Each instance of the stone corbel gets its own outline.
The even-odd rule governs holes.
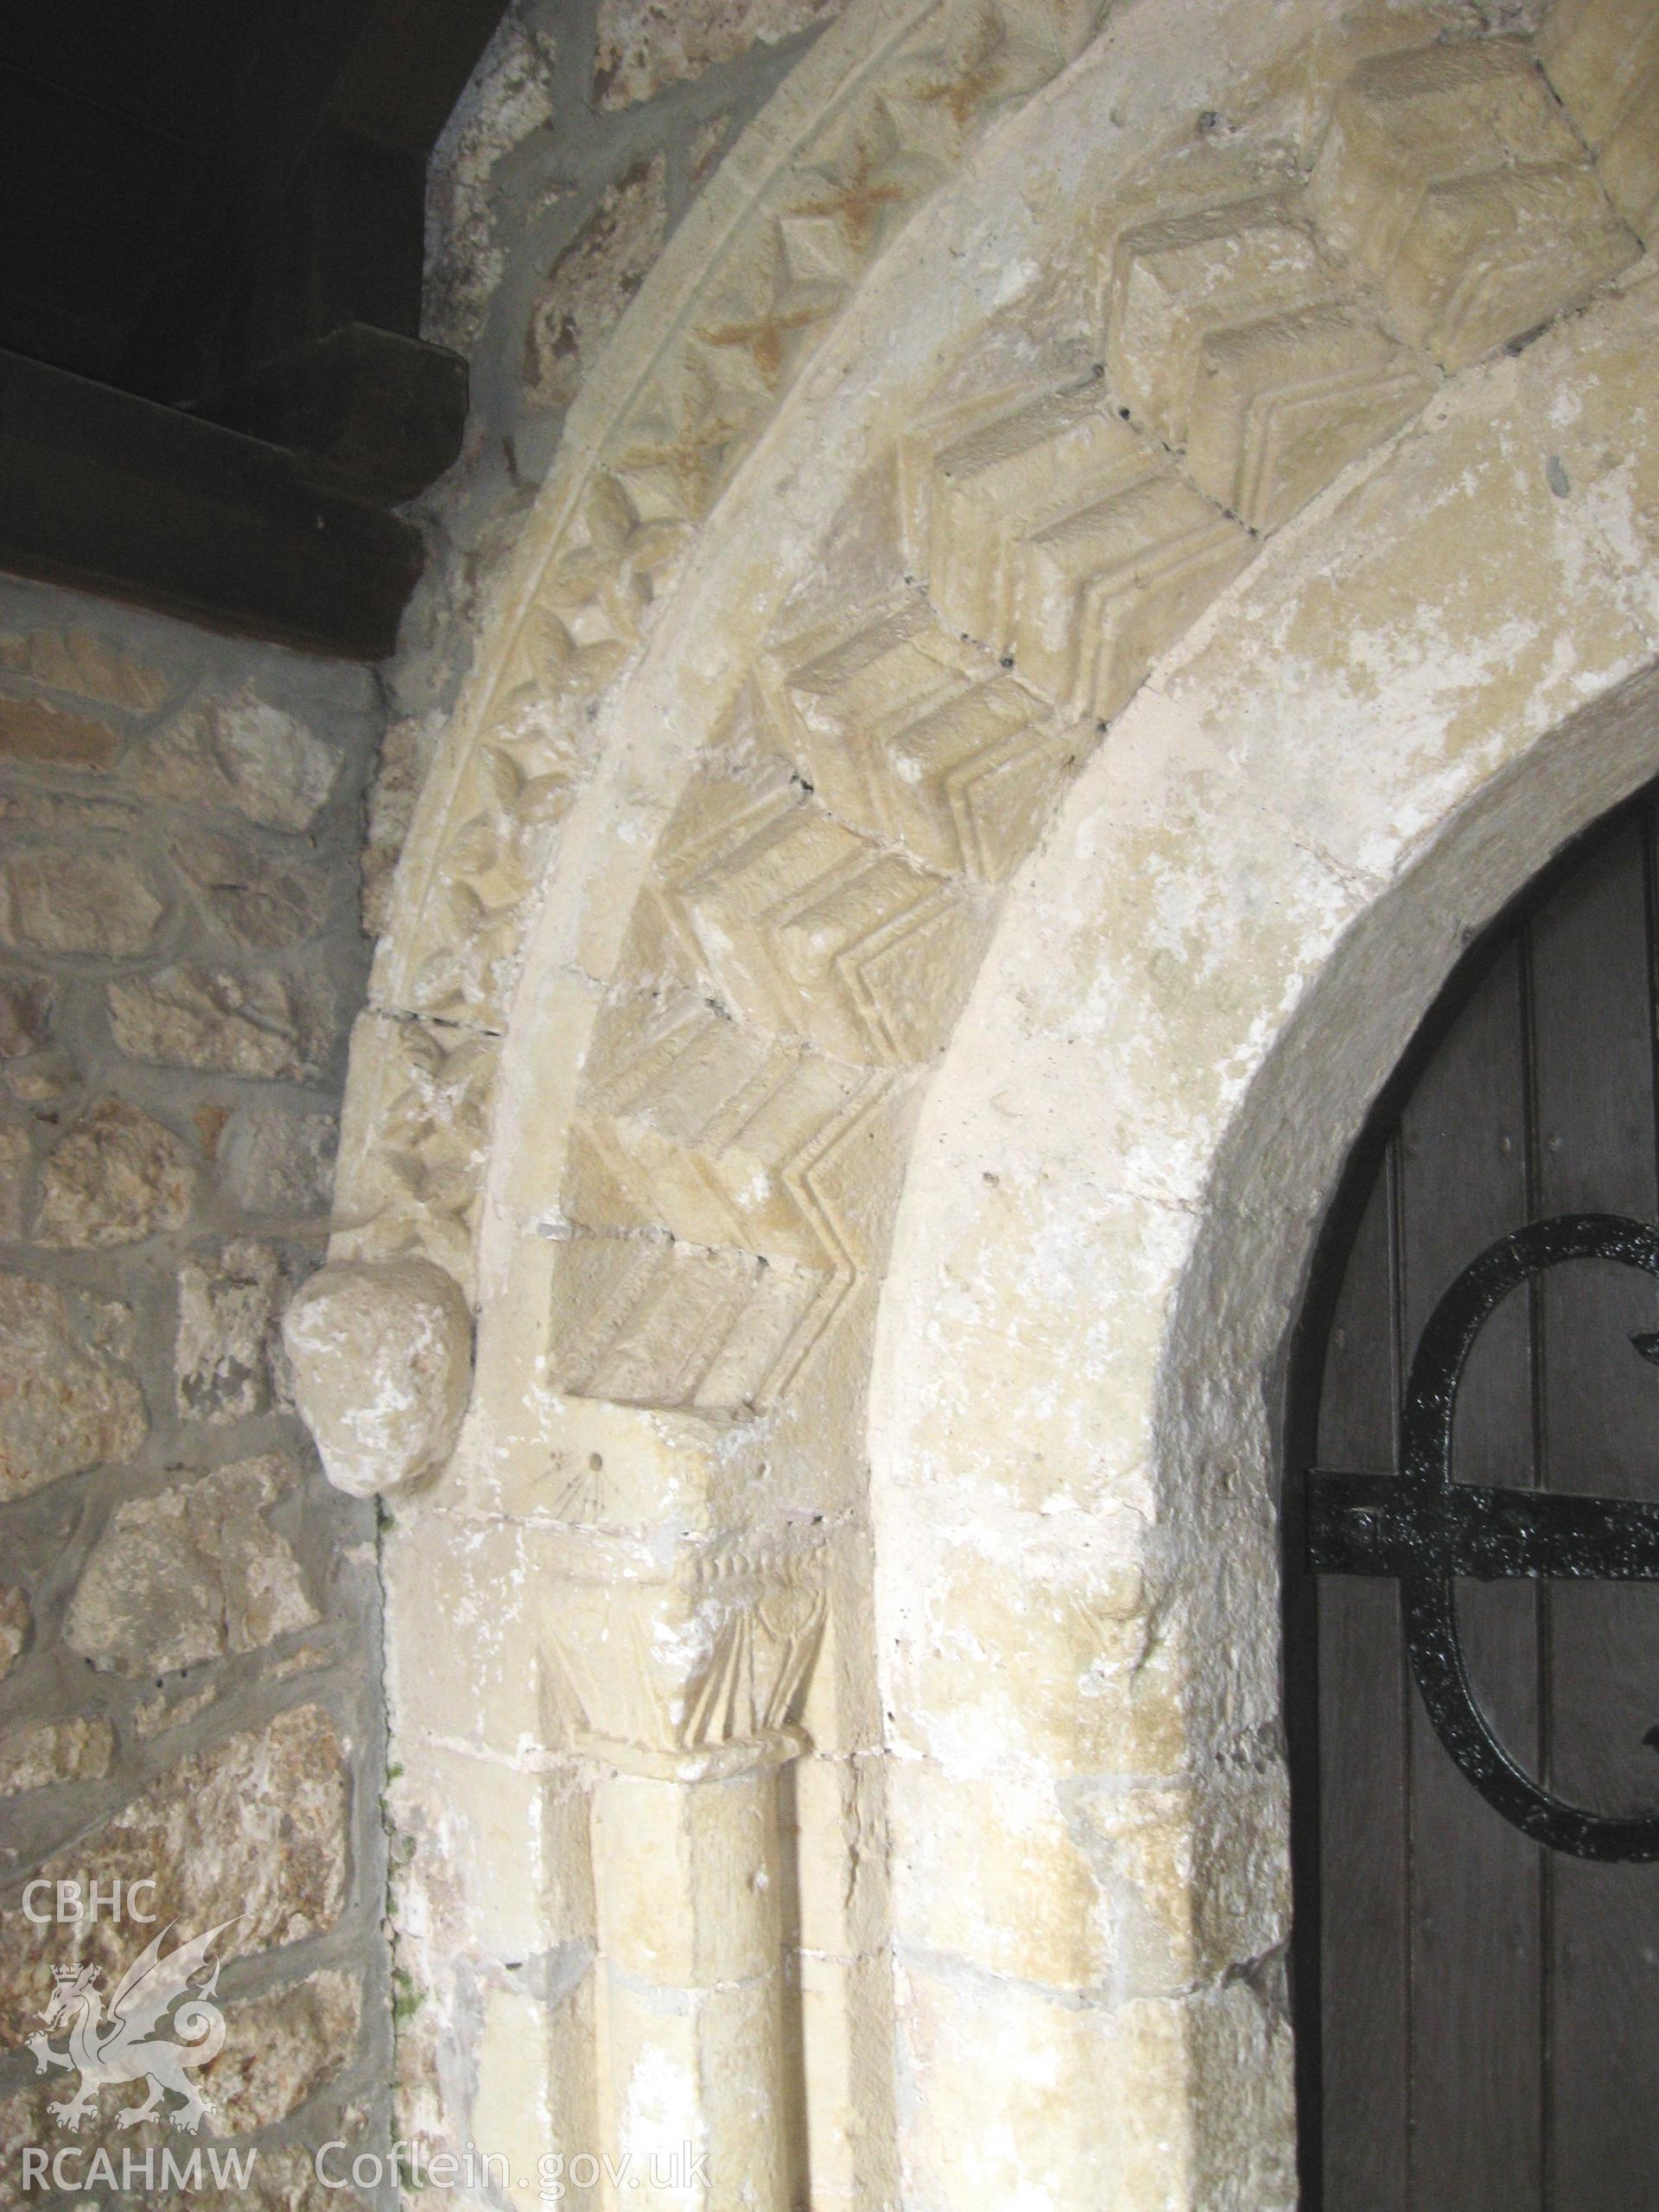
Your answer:
[[[302,1287],[283,1317],[283,1339],[294,1371],[296,1403],[315,1440],[329,1481],[355,1497],[378,1494],[412,1483],[441,1465],[453,1450],[468,1397],[472,1360],[472,1316],[461,1291],[445,1270],[423,1257],[330,1262]]]
[[[788,2212],[796,2195],[781,1901],[786,1886],[780,1828],[779,1769],[807,1747],[797,1719],[823,1635],[826,1603],[820,1556],[734,1546],[683,1552],[666,1574],[634,1570],[562,1579],[549,1624],[554,1651],[580,1719],[575,1739],[594,1764],[593,1848],[601,1960],[599,2072],[603,2122],[617,2154],[631,2153],[629,2203],[645,2212]],[[696,2174],[680,2171],[689,2147],[704,2161]]]

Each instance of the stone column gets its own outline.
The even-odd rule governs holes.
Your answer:
[[[793,1721],[819,1644],[825,1603],[814,1556],[733,1545],[683,1549],[670,1573],[564,1583],[552,1625],[555,1649],[583,1719],[575,1741],[595,1766],[592,1832],[599,1948],[599,2100],[618,2203],[656,2212],[790,2212],[800,2155],[798,2049],[787,2005],[781,1902],[788,1876],[780,1842],[779,1772],[807,1744]]]

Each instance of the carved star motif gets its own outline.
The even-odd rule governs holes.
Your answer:
[[[1027,92],[1052,74],[1056,57],[1027,40],[1011,34],[1004,13],[994,6],[982,6],[976,13],[972,37],[953,51],[937,49],[925,59],[934,73],[910,88],[906,97],[920,109],[943,112],[959,136],[1003,101]]]
[[[818,194],[791,210],[791,216],[833,219],[854,253],[862,253],[878,235],[887,209],[907,206],[919,187],[900,181],[888,157],[874,155],[867,143],[858,144],[845,171],[839,177],[823,172],[823,188]]]
[[[731,450],[747,441],[753,409],[741,404],[694,365],[674,394],[661,393],[633,419],[617,449],[609,457],[613,471],[635,498],[652,495],[683,522],[699,522],[710,509]]]

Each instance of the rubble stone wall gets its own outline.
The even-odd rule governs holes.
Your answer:
[[[186,2141],[158,2124],[118,2133],[114,2115],[144,2097],[143,2082],[108,2089],[74,2135],[45,2108],[74,2090],[73,2073],[39,2074],[25,2048],[63,1965],[96,1967],[104,1995],[168,1919],[175,1942],[221,1924],[226,2044],[200,2078],[219,2113],[206,2131],[261,2150],[249,2204],[309,2203],[308,2146],[336,2136],[372,2138],[382,2123],[391,2014],[382,1939],[381,1732],[374,1511],[330,1488],[295,1411],[277,1327],[285,1300],[323,1256],[347,1028],[363,995],[367,950],[357,918],[364,782],[380,717],[373,674],[234,641],[38,586],[0,581],[0,2177],[15,2187],[25,2145],[134,2151]],[[154,1878],[154,1923],[110,1911],[114,1885]]]

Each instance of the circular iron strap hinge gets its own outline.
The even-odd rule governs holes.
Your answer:
[[[1384,1477],[1310,1471],[1307,1499],[1307,1562],[1312,1572],[1394,1577],[1401,1580],[1407,1654],[1433,1726],[1456,1764],[1495,1810],[1531,1838],[1564,1853],[1603,1861],[1659,1861],[1659,1813],[1613,1816],[1580,1808],[1546,1790],[1502,1745],[1479,1704],[1464,1654],[1454,1598],[1456,1579],[1527,1578],[1659,1581],[1659,1503],[1454,1483],[1452,1452],[1457,1391],[1473,1344],[1484,1323],[1509,1294],[1552,1267],[1591,1257],[1638,1268],[1659,1281],[1659,1229],[1622,1217],[1592,1214],[1560,1217],[1521,1230],[1490,1246],[1456,1278],[1429,1316],[1412,1361],[1403,1411],[1402,1471]],[[1641,1356],[1659,1363],[1659,1334],[1630,1338]]]

